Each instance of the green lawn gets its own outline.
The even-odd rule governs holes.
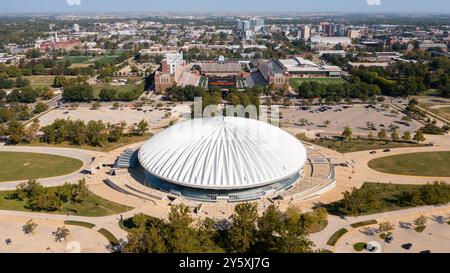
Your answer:
[[[341,153],[347,153],[361,151],[370,150],[374,150],[390,148],[420,147],[425,147],[425,145],[423,144],[389,141],[386,144],[386,141],[375,141],[364,139],[355,139],[350,142],[341,141],[332,139],[326,140],[319,139],[315,140],[312,140],[306,137],[305,134],[298,134],[297,138],[302,141],[308,142],[337,151]]]
[[[122,205],[118,204],[102,198],[96,195],[89,191],[87,196],[84,202],[79,204],[63,204],[62,208],[59,210],[51,212],[46,212],[44,213],[61,214],[67,214],[70,210],[70,215],[97,217],[117,214],[125,212],[132,208]],[[26,208],[26,201],[12,200],[4,199],[12,191],[4,191],[0,193],[0,209],[4,210],[27,211],[32,211]]]
[[[104,55],[106,56],[102,56],[95,59],[96,60],[92,62],[95,63],[95,61],[105,62],[109,62],[113,61],[119,57],[121,56],[118,55]]]
[[[324,85],[336,85],[345,84],[346,82],[345,80],[339,77],[335,77],[337,78],[293,78],[289,79],[289,82],[291,86],[295,89],[296,89],[305,82],[317,82]]]
[[[405,154],[385,157],[372,160],[368,163],[369,167],[381,172],[386,173],[405,175],[425,176],[442,177],[450,177],[450,152],[429,152],[425,153],[419,153]]]
[[[51,75],[45,75],[41,76],[36,75],[32,76],[25,76],[22,78],[29,80],[30,82],[30,86],[34,88],[37,88],[50,87],[53,85],[55,76]],[[73,78],[73,76],[64,76],[68,79]]]
[[[151,133],[147,133],[141,136],[125,136],[121,138],[118,142],[111,142],[104,145],[100,147],[96,147],[85,144],[83,145],[72,145],[69,143],[65,142],[57,144],[50,144],[37,141],[34,141],[28,144],[23,144],[20,146],[27,146],[48,147],[52,147],[73,148],[98,151],[106,152],[111,151],[130,144],[136,143],[147,140],[154,135]]]
[[[78,221],[67,220],[63,222],[65,223],[63,224],[70,225],[85,227],[91,229],[96,226],[95,225],[95,224],[90,223],[86,222]]]
[[[105,84],[94,85],[94,98],[98,98],[99,96],[100,91],[104,88],[108,88],[117,90],[117,94],[135,90],[136,89],[140,88],[140,85],[132,84],[119,85]]]
[[[46,154],[14,152],[0,152],[0,176],[0,182],[9,181],[26,180],[32,178],[42,178],[59,176],[71,173],[77,171],[83,166],[83,162],[77,159],[60,156]]]
[[[63,59],[65,60],[69,60],[72,64],[82,64],[87,62],[92,59],[93,59],[92,56],[67,56]]]

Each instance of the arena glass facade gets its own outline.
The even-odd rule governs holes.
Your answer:
[[[277,192],[289,189],[299,180],[303,172],[303,167],[300,172],[296,173],[288,178],[269,184],[251,188],[218,190],[199,188],[189,187],[169,182],[159,178],[153,175],[149,172],[143,169],[146,180],[143,184],[146,186],[155,188],[164,192],[191,200],[207,202],[215,202],[221,200],[225,200],[231,202],[241,202],[255,200],[259,199],[266,195]]]

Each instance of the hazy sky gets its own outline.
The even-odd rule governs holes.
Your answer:
[[[0,7],[0,13],[39,12],[149,12],[153,11],[158,12],[164,12],[168,11],[177,12],[268,12],[374,12],[427,12],[450,13],[450,0],[1,0]]]

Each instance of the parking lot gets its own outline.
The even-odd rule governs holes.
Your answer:
[[[129,107],[125,106],[115,110],[110,106],[103,106],[99,109],[95,110],[91,109],[90,105],[81,106],[74,110],[66,109],[56,109],[40,117],[39,118],[41,126],[45,126],[52,123],[57,119],[65,119],[69,118],[72,120],[82,120],[86,122],[93,120],[102,120],[106,123],[117,123],[124,121],[128,124],[136,123],[144,119],[153,125],[163,123],[167,121],[167,113],[171,113],[169,117],[178,117],[181,113],[190,112],[190,107],[187,103],[182,105],[172,106],[165,106],[160,108],[151,106],[144,106],[139,110],[133,107]]]
[[[367,122],[373,123],[377,131],[384,129],[389,130],[389,126],[392,124],[398,127],[398,132],[402,133],[406,131],[413,132],[420,128],[421,124],[416,121],[412,121],[408,122],[410,126],[403,125],[401,120],[404,115],[400,113],[392,114],[391,109],[385,110],[380,107],[373,108],[366,105],[358,105],[349,106],[331,106],[326,110],[320,106],[313,106],[309,108],[305,107],[304,110],[297,106],[279,109],[282,114],[282,123],[284,127],[293,127],[318,130],[322,130],[327,132],[340,134],[347,125],[352,127],[353,133],[366,136],[369,132],[367,129]],[[301,119],[307,119],[306,125],[302,124]],[[325,126],[325,121],[330,121],[329,125]],[[376,130],[372,134],[377,135]]]
[[[426,229],[421,233],[415,231],[413,227],[412,221],[401,221],[395,224],[396,228],[392,233],[393,237],[393,242],[389,243],[384,242],[377,233],[370,235],[378,226],[364,227],[350,232],[339,240],[336,246],[336,252],[343,253],[358,252],[353,249],[353,244],[361,242],[366,243],[372,241],[378,242],[381,248],[380,252],[389,253],[418,253],[427,250],[431,251],[433,253],[450,253],[450,225],[446,222],[439,222],[428,218]],[[402,245],[412,243],[412,247],[408,250],[402,247]],[[362,252],[368,253],[370,251],[364,250]]]

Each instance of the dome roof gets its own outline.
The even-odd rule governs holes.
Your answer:
[[[139,160],[142,166],[153,175],[170,182],[190,187],[210,189],[229,189],[250,188],[273,183],[298,173],[303,167],[306,161],[306,151],[303,145],[296,138],[284,131],[274,126],[257,120],[233,117],[217,117],[215,118],[193,119],[172,126],[154,136],[143,145],[139,152]]]

